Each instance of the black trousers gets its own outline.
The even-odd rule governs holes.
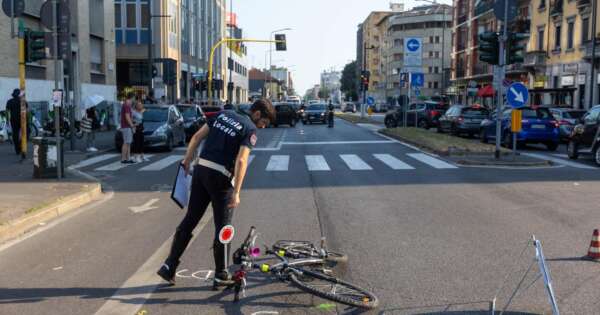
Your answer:
[[[133,154],[143,154],[144,142],[144,140],[143,125],[138,125],[135,130],[135,132],[133,136],[133,144],[131,150]]]
[[[219,172],[203,166],[198,165],[194,167],[190,199],[186,215],[177,228],[169,256],[166,261],[169,266],[176,268],[179,263],[180,258],[192,238],[192,233],[195,228],[203,216],[209,204],[212,203],[215,232],[213,242],[213,251],[216,273],[225,269],[224,246],[220,242],[218,238],[218,234],[222,227],[231,223],[234,210],[227,207],[233,195],[233,188],[230,179]]]
[[[21,154],[21,150],[20,133],[20,121],[15,123],[11,121],[12,135],[12,139],[16,155],[17,154]]]

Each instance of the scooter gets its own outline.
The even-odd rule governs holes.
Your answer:
[[[61,130],[61,137],[68,139],[72,138],[71,137],[71,130],[69,121],[63,117],[62,121]],[[54,129],[55,124],[54,119],[48,118],[43,128],[45,133],[53,138],[55,134],[55,127]],[[75,121],[75,136],[79,139],[83,138],[83,131],[81,130],[79,122]]]

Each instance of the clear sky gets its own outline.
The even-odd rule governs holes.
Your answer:
[[[288,52],[273,52],[273,65],[290,67],[297,93],[302,96],[307,89],[320,82],[320,73],[324,70],[334,69],[341,71],[346,63],[356,58],[356,37],[357,27],[368,15],[372,11],[388,11],[390,0],[233,0],[233,11],[238,14],[238,24],[244,31],[244,38],[267,39],[272,31],[284,28],[293,28],[286,32],[288,43]],[[248,50],[248,62],[250,67],[264,68],[269,48],[268,44],[256,44],[250,43]],[[428,3],[422,2],[393,0],[393,2],[405,2],[405,9]],[[452,3],[447,0],[440,2],[447,3]]]

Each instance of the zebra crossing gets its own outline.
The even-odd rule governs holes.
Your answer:
[[[266,154],[254,155],[250,155],[248,161],[249,165],[255,164],[251,169],[268,172],[287,172],[294,168],[302,167],[311,172],[329,172],[342,169],[360,172],[364,172],[384,169],[398,171],[408,171],[423,168],[430,168],[440,170],[458,169],[458,167],[440,159],[423,153],[411,153],[394,155],[387,153],[359,154],[307,155],[300,157],[278,154]],[[185,157],[181,154],[157,155],[146,155],[150,162],[131,164],[121,164],[119,154],[104,154],[81,161],[69,168],[76,169],[85,169],[97,172],[116,172],[127,168],[144,173],[161,171],[179,162]],[[258,159],[260,164],[256,165]]]

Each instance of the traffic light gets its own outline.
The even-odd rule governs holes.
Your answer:
[[[370,77],[370,72],[366,70],[361,72],[361,83],[363,87],[363,89],[368,90]]]
[[[522,63],[524,62],[524,51],[526,48],[526,44],[523,44],[522,41],[529,38],[529,34],[523,33],[510,33],[507,40],[506,49],[507,54],[506,57],[506,64],[509,65],[509,64]]]
[[[499,44],[498,37],[499,39],[499,34],[495,32],[486,32],[479,35],[479,47],[478,51],[479,55],[479,60],[493,65],[499,65]]]
[[[206,80],[201,80],[200,83],[200,91],[206,91],[208,86],[208,84]]]
[[[33,31],[27,28],[25,31],[26,62],[35,62],[41,60],[46,59],[46,53],[45,32],[37,31]]]
[[[287,49],[286,35],[284,34],[277,34],[275,35],[276,45],[276,51],[286,51]]]

